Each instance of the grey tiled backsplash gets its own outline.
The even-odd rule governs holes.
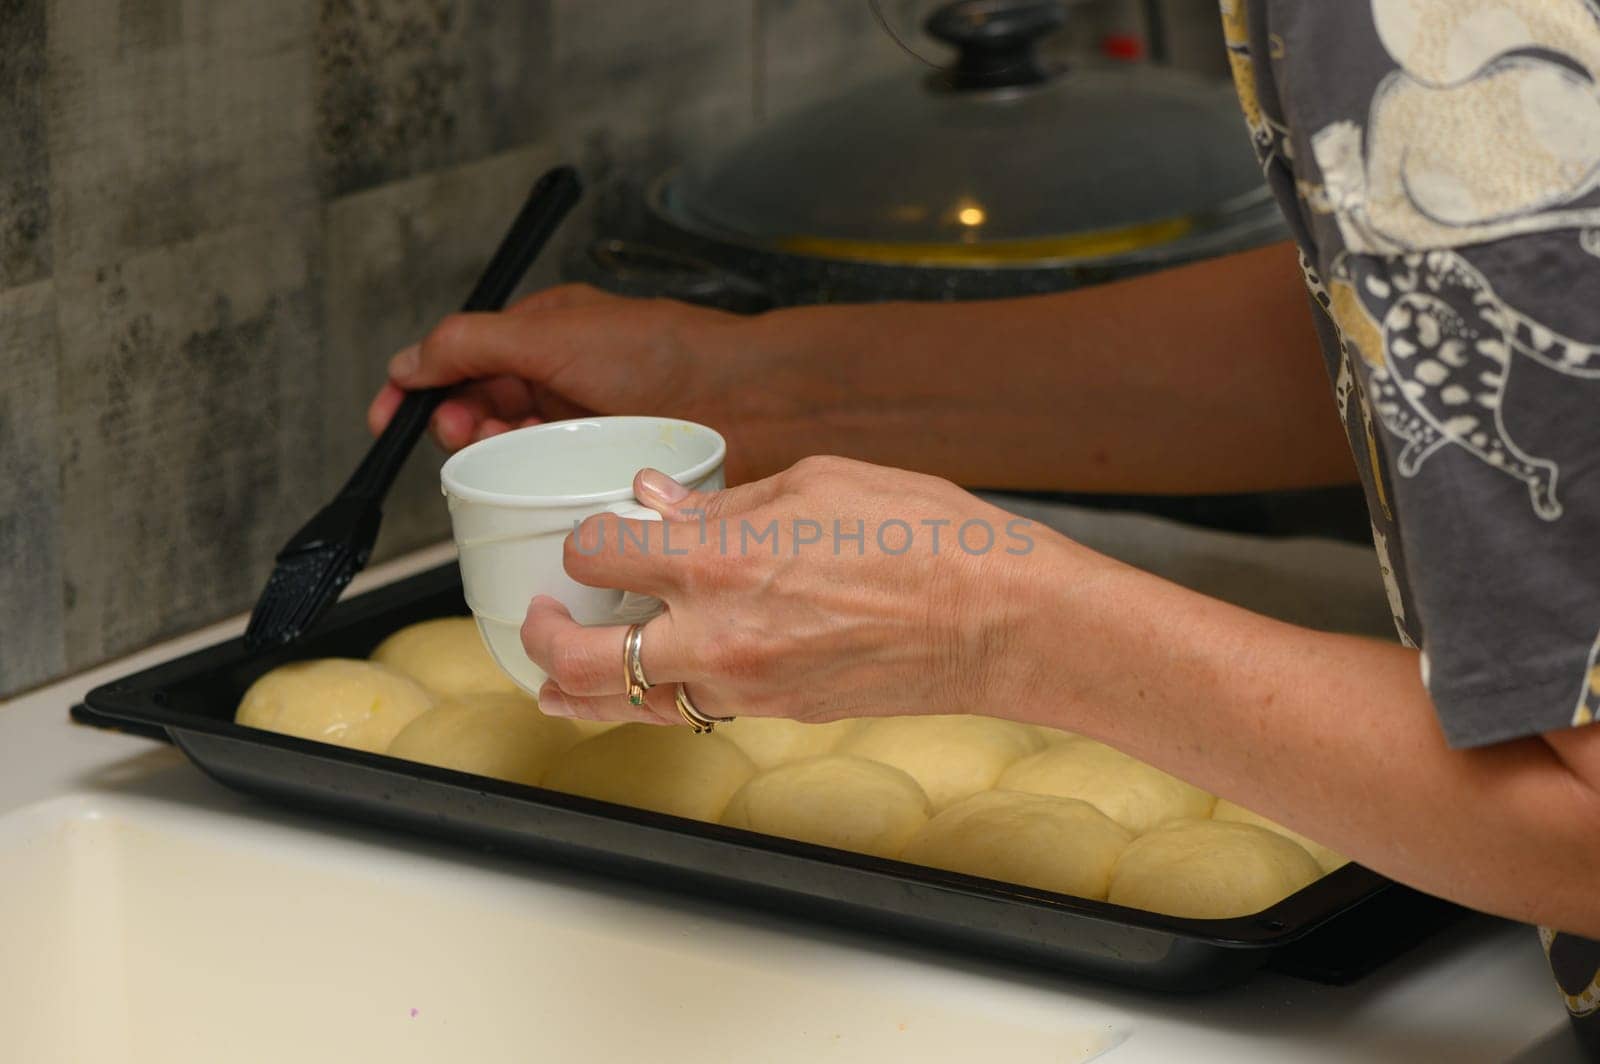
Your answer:
[[[652,169],[880,71],[914,68],[859,0],[325,0],[106,3],[102,0],[15,0],[0,4],[0,477],[0,695],[11,693],[248,607],[278,546],[344,477],[367,445],[362,416],[388,356],[459,302],[532,179],[555,160],[577,160],[592,177]],[[439,540],[449,531],[436,480],[440,454],[427,444],[413,458],[387,505],[380,556]],[[881,0],[887,16],[909,35],[938,0]],[[563,249],[553,247],[529,283],[553,282]]]

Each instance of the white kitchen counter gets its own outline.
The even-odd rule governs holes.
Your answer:
[[[22,1022],[60,1007],[63,1023],[82,1025],[74,1060],[178,1061],[174,1029],[195,1059],[278,1059],[286,1044],[297,1060],[888,1060],[1105,1060],[1115,1064],[1229,1061],[1558,1062],[1577,1059],[1534,932],[1488,919],[1458,927],[1354,987],[1329,988],[1266,973],[1232,991],[1192,998],[1144,994],[669,895],[540,864],[492,859],[411,838],[291,813],[226,791],[161,744],[71,725],[66,710],[92,686],[240,632],[241,617],[0,704],[0,842],[15,840],[0,864],[0,905],[37,938],[39,971],[54,971],[56,947],[84,959],[93,1001],[51,1002],[42,975]],[[63,835],[113,839],[120,864],[82,870],[29,896],[31,869]],[[230,1014],[230,995],[263,993],[248,980],[275,965],[305,964],[305,977],[280,982],[265,1012]],[[443,546],[363,574],[356,591],[450,558]],[[63,924],[38,931],[31,909],[63,900]],[[183,942],[185,921],[210,929],[198,953]],[[160,942],[142,943],[136,929],[163,920]],[[301,923],[315,938],[315,963],[295,936]],[[20,1059],[10,1034],[0,1033],[0,1059]],[[101,1041],[89,1028],[109,1015],[118,1025]],[[181,986],[191,1001],[164,1001],[160,988]],[[115,939],[114,963],[93,951]],[[235,921],[242,931],[219,937],[215,929]],[[0,1032],[15,1025],[0,1003]],[[69,852],[100,853],[71,841]]]

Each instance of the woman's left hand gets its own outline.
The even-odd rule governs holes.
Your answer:
[[[998,674],[1032,670],[996,670],[1043,591],[1044,554],[1060,561],[1061,537],[984,502],[942,479],[836,458],[810,458],[773,477],[722,492],[695,494],[654,470],[643,471],[635,481],[635,497],[663,515],[663,523],[629,521],[607,514],[589,518],[566,541],[565,570],[581,584],[653,594],[667,607],[644,626],[641,660],[652,688],[643,707],[629,705],[623,680],[623,627],[583,627],[552,597],[534,598],[521,633],[527,654],[550,675],[539,696],[546,713],[598,720],[681,724],[673,699],[676,684],[685,683],[698,709],[710,716],[783,717],[817,724],[845,717],[956,712],[991,713],[1010,698]]]

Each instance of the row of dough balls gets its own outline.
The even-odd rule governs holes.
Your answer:
[[[852,720],[814,726],[776,719],[742,719],[701,737],[684,728],[604,724],[549,718],[493,664],[470,618],[445,618],[406,627],[383,642],[368,661],[330,659],[286,665],[262,677],[245,695],[236,717],[239,723],[439,766],[690,818],[1178,916],[1221,918],[1259,912],[1344,863],[1339,854],[1091,739],[990,718],[955,715]]]
[[[608,729],[611,725],[549,718],[537,711],[537,702],[522,692],[494,663],[470,618],[450,617],[418,623],[399,630],[381,643],[368,660],[332,658],[286,664],[262,676],[245,693],[235,715],[237,723],[361,750],[395,756],[536,786],[558,755],[584,738]]]

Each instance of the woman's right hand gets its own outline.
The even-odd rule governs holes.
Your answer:
[[[624,298],[584,285],[565,285],[535,293],[500,313],[456,314],[446,318],[419,343],[396,353],[389,366],[390,379],[368,407],[368,426],[375,435],[389,423],[406,390],[455,385],[454,393],[436,410],[431,423],[432,437],[448,452],[516,427],[588,415],[647,414],[680,417],[714,426],[730,439],[730,478],[747,479],[794,460],[794,455],[773,453],[782,437],[770,430],[788,418],[772,407],[776,401],[804,405],[806,390],[780,368],[789,361],[777,341],[792,340],[789,330],[756,328],[758,320],[669,300]]]

